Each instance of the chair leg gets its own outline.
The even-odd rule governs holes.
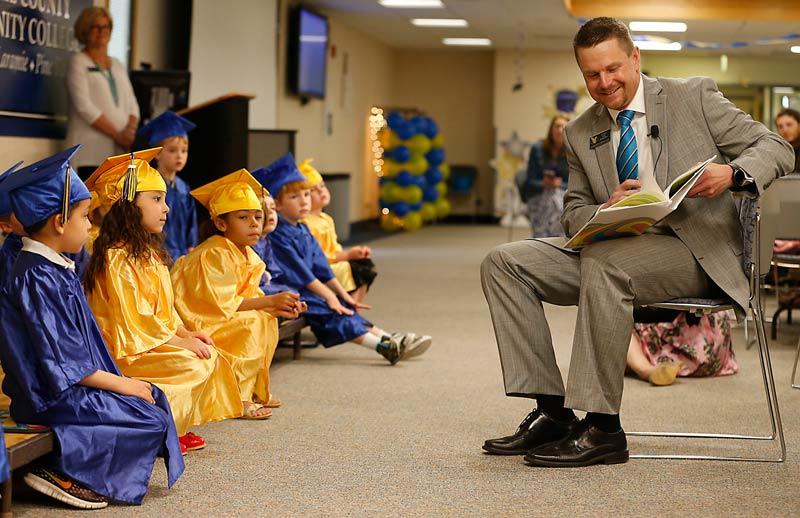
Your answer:
[[[293,359],[296,360],[300,358],[301,344],[301,334],[299,330],[293,337]]]
[[[2,500],[0,500],[0,518],[12,518],[13,514],[11,510],[12,502],[12,480],[11,475],[6,481],[2,483],[2,489],[0,490],[2,495]]]
[[[702,455],[670,454],[638,454],[630,455],[631,458],[650,459],[699,460],[764,462],[779,463],[784,461],[786,456],[786,447],[782,424],[775,387],[764,322],[760,307],[760,302],[758,298],[749,305],[753,316],[759,349],[759,355],[763,382],[770,418],[771,434],[767,436],[759,436],[735,434],[719,434],[684,432],[627,432],[631,436],[670,437],[712,439],[728,439],[777,441],[780,448],[780,454],[777,458],[773,457],[722,456]]]
[[[800,384],[796,384],[796,373],[798,365],[798,361],[800,358],[800,339],[798,339],[798,343],[792,372],[791,383],[791,387],[796,389],[800,389]]]
[[[792,323],[792,307],[790,306],[787,311],[787,322],[790,326]]]

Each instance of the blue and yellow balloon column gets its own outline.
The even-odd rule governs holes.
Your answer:
[[[449,175],[449,167],[446,163],[442,137],[435,122],[429,117],[418,115],[407,118],[398,112],[390,112],[386,118],[386,126],[377,134],[383,151],[383,161],[380,174],[381,227],[388,231],[403,229],[416,232],[425,223],[447,216],[451,210],[447,196],[447,179]]]

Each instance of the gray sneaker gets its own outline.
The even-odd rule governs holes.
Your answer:
[[[405,335],[406,339],[406,349],[402,359],[406,359],[418,356],[422,354],[428,350],[432,344],[432,337],[428,335],[423,335],[419,336],[414,333],[408,333]]]
[[[405,352],[406,346],[401,340],[397,339],[393,336],[388,341],[382,340],[378,345],[377,352],[381,355],[393,365],[402,359]]]

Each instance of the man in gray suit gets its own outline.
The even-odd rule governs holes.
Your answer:
[[[574,38],[575,56],[591,97],[598,102],[565,127],[565,144],[570,171],[562,222],[567,234],[572,236],[599,210],[641,189],[660,190],[698,161],[717,155],[677,210],[643,235],[594,243],[578,253],[563,249],[564,238],[529,240],[499,246],[485,258],[481,271],[483,287],[492,317],[508,396],[534,398],[538,404],[512,435],[486,441],[483,448],[491,454],[524,455],[528,463],[541,466],[583,466],[598,463],[620,463],[628,460],[627,442],[619,418],[627,350],[633,325],[633,307],[680,297],[703,297],[721,289],[744,310],[750,288],[741,267],[742,242],[739,221],[731,190],[745,190],[757,195],[773,180],[792,170],[794,158],[791,146],[723,98],[710,78],[654,79],[641,75],[639,49],[634,46],[625,24],[610,18],[595,18],[583,25]],[[568,379],[565,389],[555,358],[542,303],[579,306]],[[578,421],[572,409],[588,412],[584,420]]]

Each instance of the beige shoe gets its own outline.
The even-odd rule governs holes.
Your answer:
[[[656,365],[654,369],[648,377],[648,381],[655,386],[667,386],[673,384],[682,366],[682,362],[664,362]]]

